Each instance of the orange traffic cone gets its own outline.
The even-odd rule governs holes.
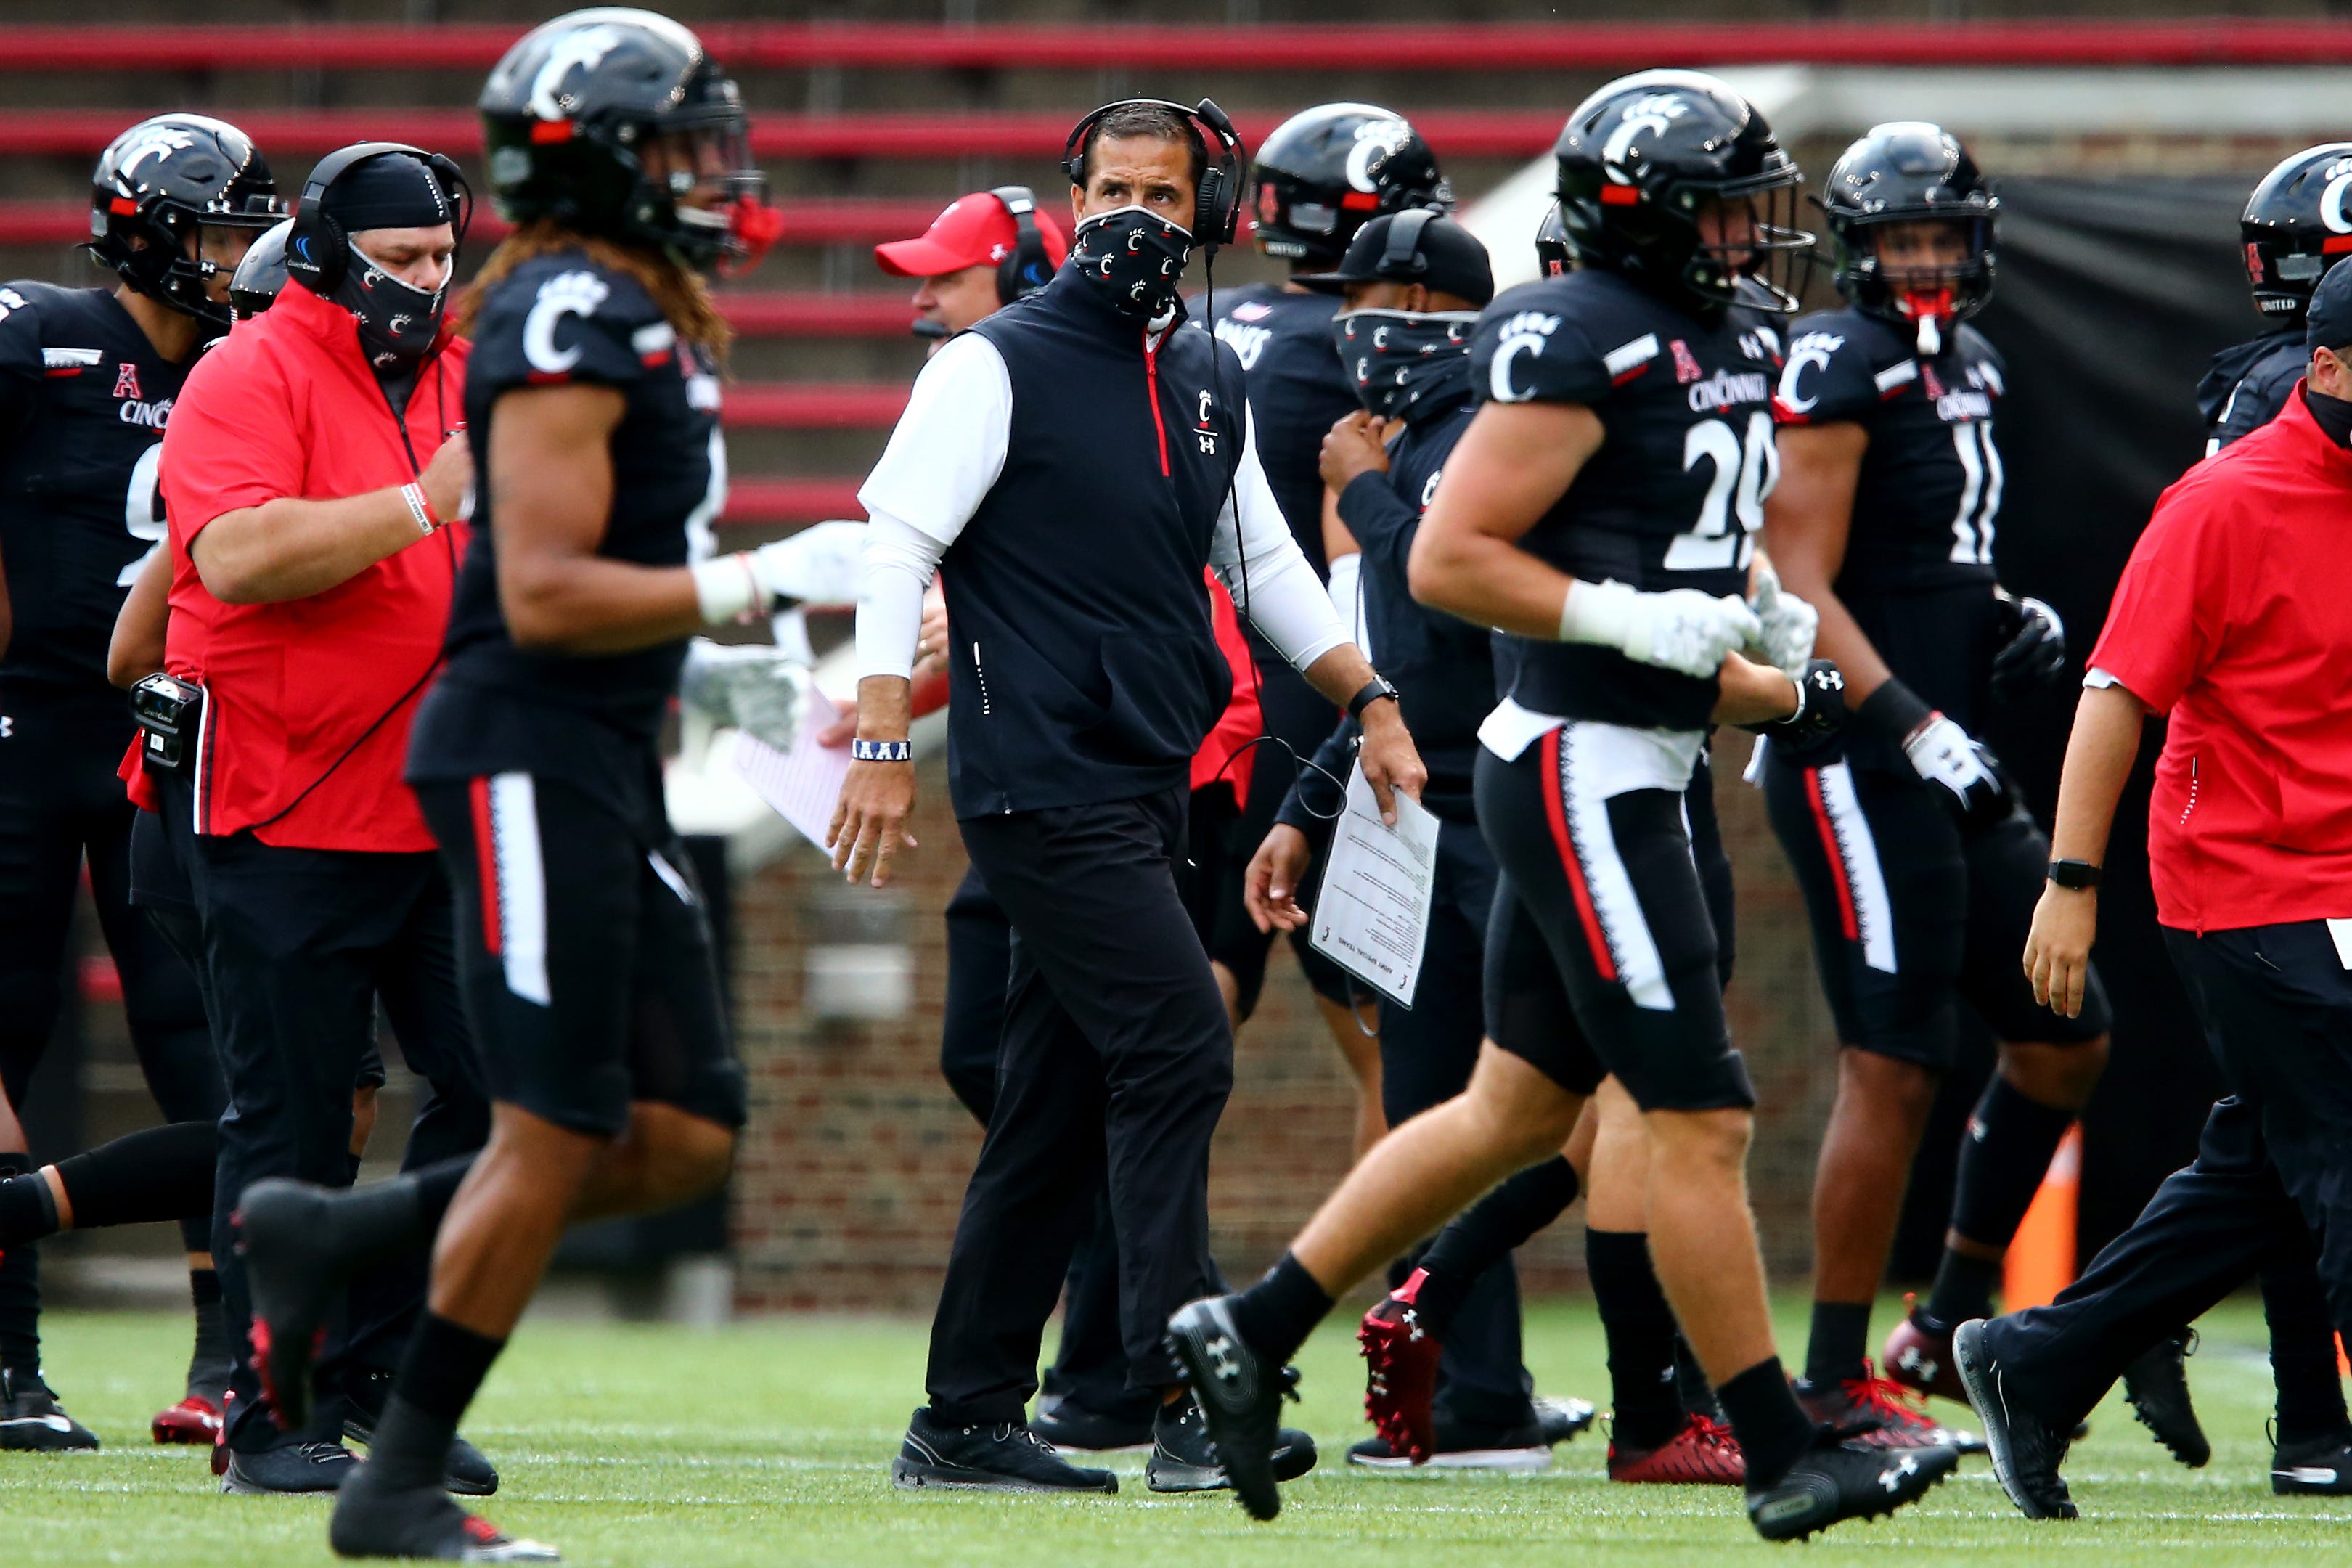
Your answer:
[[[2070,1128],[2053,1155],[2039,1190],[2007,1251],[2004,1262],[2003,1310],[2011,1312],[2048,1303],[2077,1277],[2076,1234],[2081,1164],[2081,1128],[2079,1122]]]

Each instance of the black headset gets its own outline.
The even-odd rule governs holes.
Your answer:
[[[323,197],[334,181],[352,167],[382,155],[400,154],[415,158],[435,176],[452,208],[456,243],[461,246],[470,224],[474,201],[469,184],[454,159],[404,143],[374,142],[359,143],[332,152],[310,171],[294,212],[285,251],[289,273],[322,296],[333,292],[347,273],[350,250],[348,237],[340,223],[323,210]]]
[[[1428,259],[1418,251],[1422,235],[1430,221],[1439,215],[1430,208],[1417,208],[1397,213],[1390,221],[1383,253],[1375,272],[1381,279],[1403,281],[1422,279],[1428,272]]]
[[[1044,287],[1054,276],[1055,267],[1034,216],[1035,198],[1028,186],[1006,185],[994,188],[989,194],[1002,205],[1016,226],[1016,244],[998,263],[995,281],[1000,305],[1009,305]]]
[[[1161,107],[1189,119],[1205,130],[1217,146],[1217,157],[1204,169],[1198,183],[1192,233],[1196,243],[1212,248],[1233,242],[1238,226],[1243,144],[1228,116],[1211,100],[1203,98],[1194,108],[1159,99],[1129,99],[1106,104],[1087,114],[1069,133],[1061,167],[1075,185],[1084,188],[1086,159],[1093,130],[1106,116],[1120,109],[1141,105]]]

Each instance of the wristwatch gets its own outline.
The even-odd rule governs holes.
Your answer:
[[[1389,682],[1376,674],[1350,698],[1347,705],[1347,712],[1349,718],[1360,721],[1364,712],[1371,702],[1384,699],[1393,701],[1400,700],[1397,691]]]
[[[2096,865],[2081,859],[2056,859],[2050,863],[2047,871],[2047,880],[2059,887],[2072,890],[2095,889],[2100,884],[2102,868]]]
[[[876,741],[854,738],[850,747],[852,760],[860,762],[910,763],[913,759],[911,742],[908,740]]]

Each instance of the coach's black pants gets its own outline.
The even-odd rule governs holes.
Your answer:
[[[410,1068],[430,1085],[410,1131],[404,1170],[478,1150],[488,1132],[488,1103],[465,1021],[457,981],[451,893],[435,853],[373,853],[278,847],[244,835],[198,839],[204,867],[196,880],[229,1105],[221,1121],[213,1236],[234,1363],[231,1445],[250,1452],[284,1440],[260,1407],[246,1336],[251,1308],[230,1219],[239,1194],[256,1179],[282,1175],[334,1186],[349,1185],[352,1088],[372,1042],[378,997]],[[422,1255],[363,1276],[352,1289],[346,1349],[321,1369],[322,1384],[332,1390],[341,1369],[394,1368],[423,1300],[427,1259]],[[334,1436],[342,1416],[341,1401],[322,1398],[316,1436]]]
[[[1178,1380],[1160,1342],[1169,1314],[1213,1283],[1207,1242],[1207,1166],[1211,1139],[1232,1084],[1232,1041],[1222,1001],[1177,884],[1186,841],[1186,792],[1181,786],[1135,799],[967,819],[961,825],[975,868],[1011,920],[1014,933],[994,1106],[961,1216],[933,1331],[927,1383],[934,1410],[952,1423],[1019,1421],[1034,1389],[1040,1341],[1105,1175],[1119,1259],[1119,1300],[1129,1387],[1160,1387]]]
[[[2167,944],[2206,1026],[2209,1043],[2235,1094],[2212,1108],[2194,1163],[2166,1180],[2137,1222],[2095,1257],[2086,1273],[2050,1305],[1998,1320],[1990,1331],[1992,1352],[2023,1376],[2011,1384],[2042,1416],[2063,1426],[2081,1418],[2141,1350],[2195,1319],[2267,1265],[2306,1259],[2314,1247],[2338,1331],[2352,1331],[2352,972],[2324,921],[2194,933],[2167,929]]]
[[[1461,1093],[1467,1086],[1484,1033],[1483,983],[1485,937],[1499,875],[1494,860],[1475,823],[1440,822],[1432,916],[1412,1007],[1381,997],[1380,1018],[1383,1110],[1391,1127]],[[1442,1415],[1479,1427],[1519,1427],[1534,1420],[1528,1377],[1521,1362],[1520,1305],[1513,1258],[1508,1254],[1479,1274],[1447,1327],[1436,1404]]]

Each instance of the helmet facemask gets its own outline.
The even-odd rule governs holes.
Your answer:
[[[1684,186],[1669,201],[1685,213],[1696,239],[1681,270],[1681,283],[1704,300],[1787,314],[1796,314],[1817,260],[1815,234],[1798,226],[1801,177],[1791,164],[1714,191]]]
[[[1930,213],[1899,208],[1867,219],[1848,219],[1840,224],[1841,279],[1860,308],[1914,329],[1917,353],[1933,357],[1946,351],[1957,324],[1978,311],[1990,297],[1993,277],[1993,220],[1988,213]]]
[[[781,234],[781,217],[767,201],[767,183],[750,151],[747,122],[734,82],[704,74],[688,85],[687,101],[675,111],[650,124],[623,123],[614,133],[624,145],[614,151],[636,172],[635,187],[628,203],[628,226],[636,237],[673,248],[688,266],[730,275],[753,268]]]

